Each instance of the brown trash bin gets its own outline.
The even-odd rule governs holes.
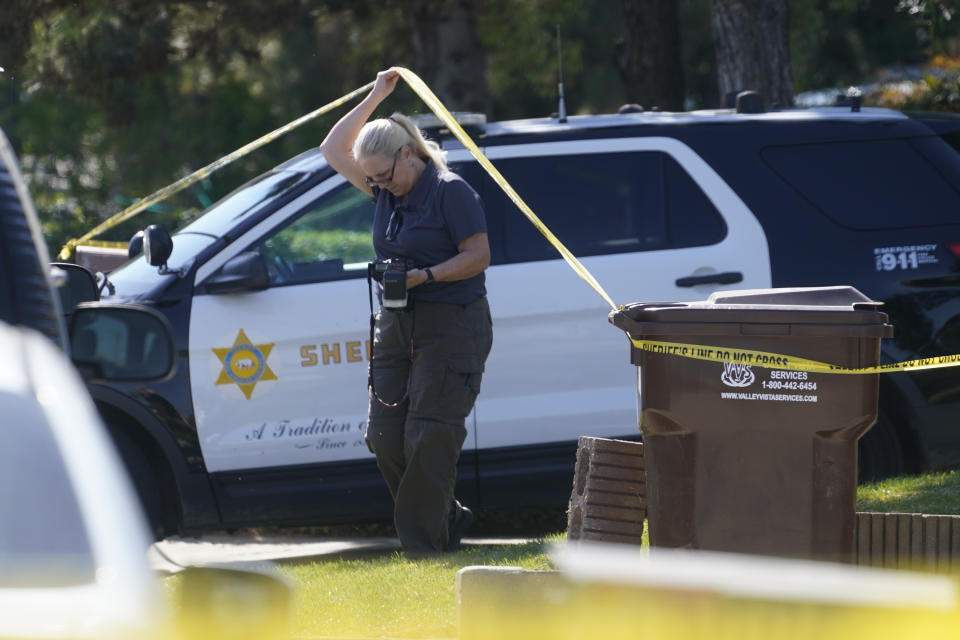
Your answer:
[[[877,418],[878,375],[845,375],[788,371],[746,363],[728,364],[644,351],[631,344],[631,362],[638,366],[638,401],[646,464],[648,521],[651,545],[849,561],[853,560],[858,439],[871,427]],[[876,303],[852,287],[827,287],[716,292],[706,302],[634,304],[610,313],[610,321],[634,338],[779,353],[853,368],[878,364],[881,338],[892,336],[892,328]]]

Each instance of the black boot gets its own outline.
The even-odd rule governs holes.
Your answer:
[[[474,522],[474,514],[470,509],[462,505],[455,499],[451,508],[448,530],[448,536],[447,551],[455,551],[461,548],[461,540],[464,534]]]

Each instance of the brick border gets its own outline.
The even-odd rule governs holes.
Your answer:
[[[645,476],[642,443],[582,436],[579,439],[572,494],[569,502],[567,536],[568,540],[586,540],[640,544],[646,519]]]
[[[856,517],[854,562],[859,565],[906,569],[914,569],[941,572],[960,571],[960,515],[942,515],[858,512]]]

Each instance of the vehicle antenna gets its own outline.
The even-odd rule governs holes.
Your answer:
[[[560,31],[560,25],[556,24],[558,56],[558,88],[559,98],[558,119],[561,124],[567,122],[567,116],[564,93],[563,81],[562,58],[561,36]]]

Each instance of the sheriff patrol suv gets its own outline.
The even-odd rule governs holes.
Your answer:
[[[898,336],[883,346],[886,362],[960,351],[960,120],[913,119],[896,111],[838,108],[763,113],[633,113],[489,123],[474,130],[474,138],[519,194],[596,277],[616,302],[704,300],[714,290],[847,284],[884,303]],[[126,458],[158,531],[241,525],[335,522],[388,518],[392,503],[363,440],[367,401],[368,321],[366,266],[371,259],[372,201],[329,168],[317,150],[309,150],[236,190],[171,237],[156,228],[147,233],[148,259],[137,257],[109,275],[116,292],[107,298],[146,304],[165,314],[180,341],[177,375],[161,384],[93,384],[90,389]],[[478,507],[565,504],[569,496],[576,438],[581,435],[638,439],[635,373],[622,332],[606,324],[607,305],[574,274],[457,141],[444,136],[451,166],[477,188],[485,204],[492,254],[487,282],[496,338],[459,464],[458,496]],[[880,422],[863,440],[861,466],[868,477],[960,463],[960,369],[882,376]]]

